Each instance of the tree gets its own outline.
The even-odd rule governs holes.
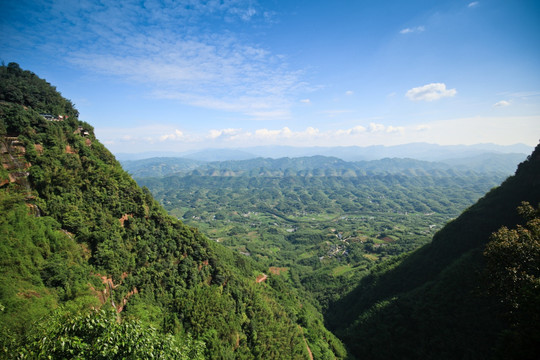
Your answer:
[[[57,313],[28,339],[26,345],[19,354],[12,354],[17,358],[39,358],[43,357],[52,358],[105,359],[179,359],[183,360],[192,359],[203,360],[204,343],[193,340],[189,337],[182,342],[170,335],[162,335],[155,329],[135,320],[121,320],[114,310],[110,308],[72,315]]]
[[[521,215],[526,217],[528,221],[525,226],[518,225],[516,229],[510,229],[503,227],[493,234],[483,253],[486,258],[486,268],[492,291],[500,296],[504,303],[513,309],[519,309],[536,292],[540,291],[540,211],[534,208],[527,203],[523,203],[518,209]]]
[[[535,351],[540,343],[540,209],[535,209],[525,201],[517,210],[528,221],[524,226],[518,225],[516,229],[501,228],[491,236],[491,240],[486,246],[484,253],[486,260],[486,271],[489,293],[500,299],[504,308],[503,314],[509,323],[509,329],[504,332],[499,350],[500,356],[504,358],[526,359],[535,357]]]

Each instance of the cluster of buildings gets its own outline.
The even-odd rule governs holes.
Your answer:
[[[68,116],[66,115],[59,115],[56,117],[51,114],[43,113],[39,114],[44,118],[49,121],[62,121],[68,118]]]

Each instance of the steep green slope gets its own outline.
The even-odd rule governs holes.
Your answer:
[[[190,336],[198,340],[195,349],[204,342],[206,358],[290,358],[307,359],[311,351],[316,358],[345,358],[344,346],[322,326],[322,318],[310,303],[272,274],[263,283],[255,280],[265,269],[209,240],[198,231],[167,215],[146,189],[139,188],[106,148],[96,139],[91,125],[77,120],[77,111],[48,84],[31,72],[21,70],[16,63],[0,67],[0,133],[3,169],[0,175],[0,205],[2,210],[0,256],[0,326],[3,353],[15,357],[22,352],[38,352],[31,344],[42,346],[60,333],[68,339],[75,339],[67,345],[73,356],[92,356],[84,352],[101,334],[89,336],[93,330],[83,327],[74,335],[66,324],[89,316],[96,319],[82,323],[106,325],[108,321],[99,315],[85,315],[93,307],[113,307],[118,315],[117,321],[126,322],[127,326],[115,328],[115,335],[129,336],[129,330],[141,335],[154,333],[144,327],[153,326],[161,334],[171,334],[186,345]],[[140,344],[162,344],[164,340],[152,338]],[[144,330],[130,325],[130,321],[139,321]],[[118,352],[114,356],[121,357],[127,354]]]
[[[516,210],[523,200],[535,205],[540,202],[540,145],[527,160],[520,165],[515,175],[509,178],[499,187],[491,191],[470,208],[435,235],[432,242],[399,261],[385,265],[362,280],[357,288],[344,298],[334,304],[326,315],[327,323],[344,341],[355,355],[361,358],[380,359],[429,358],[446,359],[481,358],[492,359],[502,350],[496,346],[503,335],[512,329],[512,325],[505,316],[499,316],[505,312],[498,297],[488,294],[482,253],[492,233],[502,226],[513,227],[523,222]],[[513,354],[514,358],[525,358],[533,345],[528,339],[522,339],[525,346],[522,352]],[[537,323],[529,337],[538,339],[540,329]],[[538,318],[538,308],[528,316]],[[538,298],[540,287],[533,290]]]

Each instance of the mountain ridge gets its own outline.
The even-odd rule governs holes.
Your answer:
[[[339,158],[346,161],[376,160],[388,157],[406,157],[421,160],[436,161],[458,157],[467,157],[479,155],[485,153],[518,153],[527,155],[532,152],[533,147],[524,144],[500,145],[490,143],[469,145],[442,145],[426,143],[411,143],[401,145],[385,146],[381,145],[363,146],[307,147],[279,146],[266,146],[239,148],[207,149],[193,151],[175,152],[159,151],[143,153],[116,153],[118,160],[139,160],[154,157],[182,157],[194,160],[211,161],[244,160],[260,157],[266,158],[299,157],[306,157],[319,155]]]
[[[209,162],[203,162],[182,158],[152,158],[141,160],[132,160],[120,161],[125,169],[136,178],[166,176],[176,174],[204,174],[229,173],[234,176],[261,173],[272,173],[278,176],[300,174],[337,175],[349,174],[346,176],[359,175],[366,173],[375,174],[386,173],[395,174],[400,172],[404,173],[418,170],[430,172],[447,171],[486,173],[492,172],[509,175],[513,173],[520,161],[524,159],[525,155],[511,153],[509,154],[483,154],[472,157],[451,159],[437,162],[405,158],[385,158],[377,160],[363,161],[345,161],[339,158],[318,155],[306,157],[288,158],[258,158],[243,160],[233,160]]]

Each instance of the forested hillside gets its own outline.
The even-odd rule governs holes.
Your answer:
[[[198,231],[169,216],[148,191],[137,186],[112,155],[95,137],[92,125],[79,121],[76,109],[45,81],[13,63],[0,67],[0,131],[2,166],[0,177],[0,260],[0,336],[2,356],[9,358],[51,356],[55,358],[216,358],[344,358],[346,353],[339,340],[324,328],[321,316],[307,298],[303,298],[278,276],[263,273],[266,268],[209,240]]]
[[[537,358],[540,342],[540,268],[540,238],[538,205],[540,201],[540,145],[528,159],[519,166],[517,172],[499,187],[491,191],[470,208],[436,234],[431,243],[399,261],[385,264],[364,278],[350,294],[332,305],[326,316],[329,325],[357,357],[375,359],[413,359],[418,358],[443,359],[532,359]]]

